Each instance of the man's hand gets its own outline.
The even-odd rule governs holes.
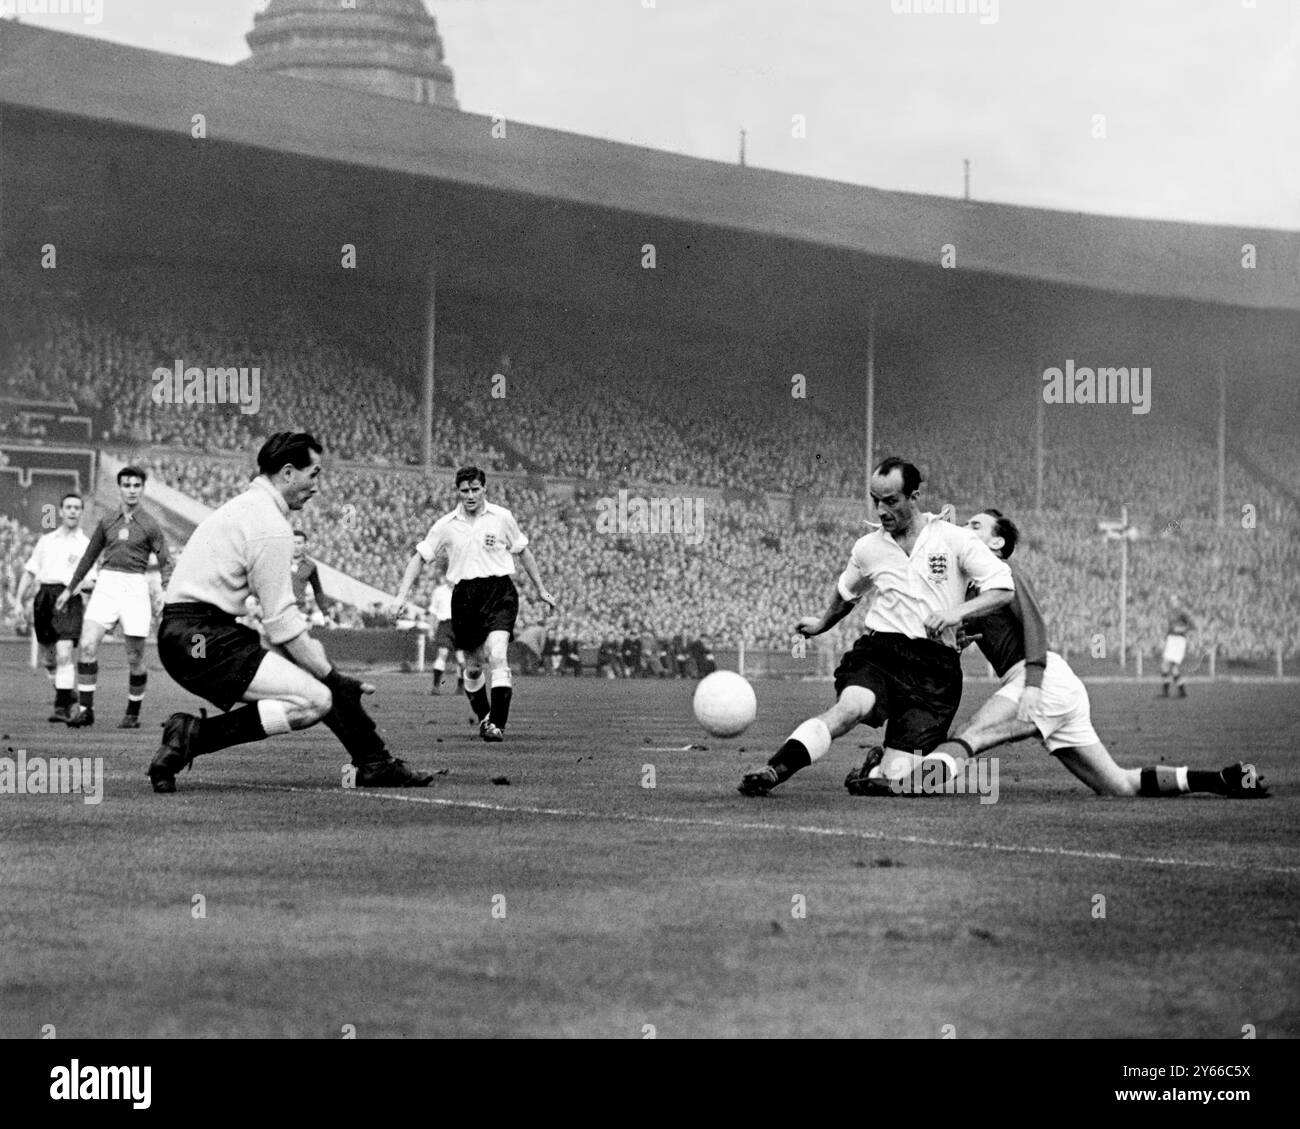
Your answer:
[[[19,606],[15,623],[15,627],[18,634],[25,635],[28,633],[33,615],[25,606]]]
[[[1029,722],[1033,720],[1033,715],[1038,712],[1041,699],[1041,688],[1026,686],[1023,691],[1017,710],[1017,719],[1023,722]]]
[[[821,634],[824,630],[822,617],[816,616],[803,616],[797,622],[795,628],[796,633],[805,637],[811,637]]]
[[[960,613],[951,610],[943,612],[933,612],[925,618],[924,623],[928,633],[933,636],[937,636],[947,629],[959,626],[963,618]]]
[[[557,600],[550,594],[548,590],[539,587],[537,591],[537,595],[540,600],[548,605],[553,611],[557,606]]]
[[[71,597],[72,593],[70,588],[65,587],[56,600],[55,605],[55,610],[61,612],[65,609]]]
[[[959,650],[963,650],[969,645],[976,642],[984,637],[982,633],[967,634],[963,626],[959,625],[956,632],[956,645]]]

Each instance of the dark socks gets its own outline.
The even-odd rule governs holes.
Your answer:
[[[1187,775],[1190,792],[1208,792],[1222,795],[1227,793],[1227,786],[1221,773],[1217,771],[1189,769]]]
[[[504,730],[508,720],[510,705],[512,697],[512,686],[497,686],[492,688],[489,719],[492,724]]]
[[[74,691],[71,689],[62,689],[56,688],[56,693],[55,704],[56,708],[68,709],[74,704]]]
[[[795,772],[807,767],[812,763],[810,754],[802,742],[789,738],[769,760],[769,765],[776,769],[777,773],[781,780],[785,780]]]
[[[77,665],[77,682],[78,698],[81,708],[88,710],[93,710],[98,670],[98,661],[79,661]]]
[[[126,711],[128,716],[138,716],[148,677],[146,672],[138,675],[134,674],[129,674],[128,702]]]
[[[225,714],[203,718],[198,727],[191,742],[190,751],[195,755],[201,755],[231,746],[263,740],[266,736],[256,704],[251,704],[233,710]]]
[[[476,716],[480,721],[488,716],[490,708],[488,693],[484,686],[475,691],[467,691],[466,695]]]

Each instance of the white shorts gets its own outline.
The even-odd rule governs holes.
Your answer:
[[[1171,634],[1167,636],[1162,659],[1165,664],[1180,665],[1184,662],[1186,653],[1187,641],[1185,636]]]
[[[113,570],[101,570],[85,611],[85,618],[94,621],[110,631],[120,619],[124,636],[144,638],[148,635],[152,618],[152,606],[146,574],[130,573]]]
[[[1061,656],[1049,650],[1042,684],[1039,709],[1031,716],[1049,752],[1097,744],[1101,741],[1091,723],[1089,698],[1085,686]],[[1022,661],[1008,671],[996,695],[1018,704],[1025,685],[1025,667]]]

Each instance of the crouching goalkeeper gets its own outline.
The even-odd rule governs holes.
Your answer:
[[[162,743],[148,770],[155,793],[174,793],[176,774],[197,756],[324,723],[344,745],[355,767],[358,787],[428,786],[433,775],[415,771],[389,753],[361,699],[374,688],[335,670],[295,602],[291,580],[293,533],[288,517],[319,492],[323,446],[309,434],[284,432],[271,436],[258,453],[258,474],[247,490],[215,511],[198,526],[182,553],[171,578],[158,631],[158,656],[168,674],[181,686],[228,712],[212,717],[175,712],[165,721]],[[254,601],[260,606],[266,647],[257,631],[237,621]]]

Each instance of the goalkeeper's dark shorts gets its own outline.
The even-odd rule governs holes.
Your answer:
[[[894,633],[869,632],[861,636],[843,657],[835,672],[835,689],[837,697],[849,686],[862,686],[876,695],[875,707],[864,723],[874,726],[885,725],[883,744],[892,750],[930,752],[946,738],[961,701],[962,676],[958,651],[929,639],[917,639]]]
[[[489,633],[495,631],[507,631],[512,638],[518,614],[518,591],[509,575],[461,580],[454,587],[452,595],[452,631],[458,648],[468,653],[476,650],[485,642]]]
[[[203,603],[173,603],[165,606],[157,632],[158,657],[171,678],[189,692],[227,711],[242,700],[267,652],[257,632],[236,622],[235,617],[211,605]]]
[[[41,584],[33,598],[33,624],[38,643],[43,646],[50,646],[62,640],[79,641],[83,625],[84,603],[80,593],[72,595],[62,611],[55,609],[55,603],[64,590],[64,584]]]

